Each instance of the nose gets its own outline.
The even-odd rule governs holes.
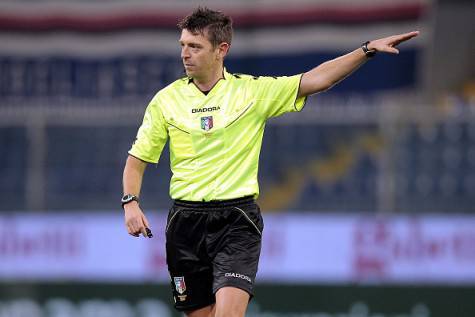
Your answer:
[[[189,50],[187,47],[183,46],[181,50],[181,58],[183,59],[188,58],[190,57]]]

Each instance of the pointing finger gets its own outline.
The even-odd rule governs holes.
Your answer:
[[[395,39],[395,42],[398,43],[408,40],[418,35],[419,33],[419,31],[413,31],[415,32],[411,32],[403,34],[402,34]]]

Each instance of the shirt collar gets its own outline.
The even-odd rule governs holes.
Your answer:
[[[223,68],[223,79],[226,80],[230,78],[231,74],[227,72],[226,68],[224,66]],[[192,83],[193,82],[193,78],[192,77],[188,77],[188,84]]]

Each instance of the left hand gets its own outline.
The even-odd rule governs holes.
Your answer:
[[[418,35],[420,31],[414,31],[412,32],[395,35],[371,41],[368,45],[368,50],[374,50],[378,52],[383,52],[395,54],[399,54],[399,50],[394,47],[399,44],[408,40]]]

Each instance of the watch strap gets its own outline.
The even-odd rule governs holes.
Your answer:
[[[376,50],[372,50],[368,49],[368,47],[367,45],[371,42],[369,41],[365,41],[367,42],[363,43],[361,47],[366,56],[370,58],[376,55]]]
[[[123,209],[125,207],[123,206],[133,201],[139,202],[139,200],[138,196],[130,194],[126,194],[122,197],[121,201],[121,205]]]

